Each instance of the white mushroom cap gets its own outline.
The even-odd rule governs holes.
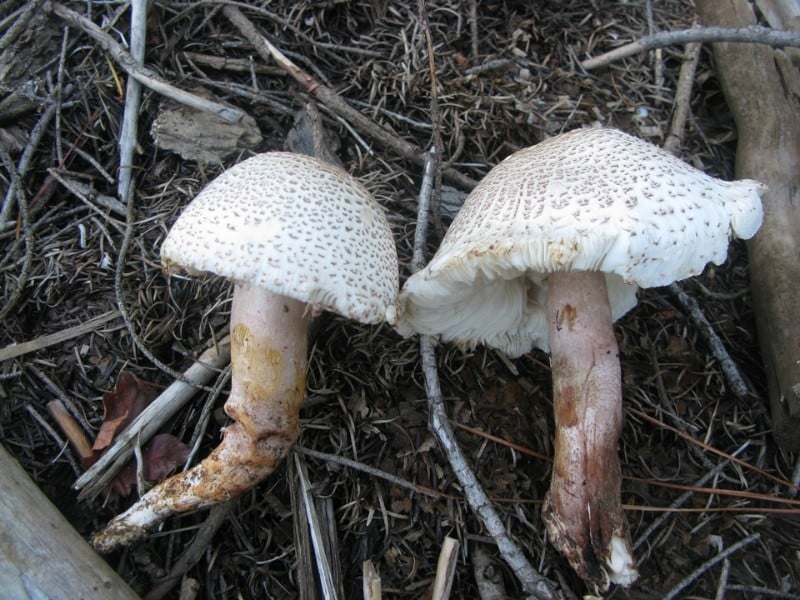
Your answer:
[[[548,272],[567,270],[598,270],[605,273],[613,316],[615,320],[635,306],[637,286],[648,287],[663,285],[700,273],[709,261],[719,264],[726,260],[729,237],[750,238],[762,224],[761,183],[751,180],[728,182],[714,179],[651,144],[614,129],[577,129],[513,154],[491,170],[468,197],[429,265],[408,279],[400,296],[399,332],[407,336],[414,333],[439,334],[444,341],[454,341],[470,347],[482,343],[500,349],[514,358],[536,347],[549,351],[547,319],[544,313]]]
[[[166,267],[179,266],[191,272],[210,272],[241,282],[247,282],[365,323],[394,322],[399,281],[396,249],[388,222],[380,206],[362,185],[342,169],[308,156],[282,152],[271,152],[257,155],[234,166],[212,181],[186,208],[171,229],[161,248],[162,260]]]

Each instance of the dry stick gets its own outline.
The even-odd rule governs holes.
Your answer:
[[[447,600],[450,596],[454,579],[457,562],[459,543],[456,539],[447,536],[444,540],[438,557],[436,574],[432,586],[430,600]]]
[[[311,495],[310,484],[305,466],[300,460],[297,454],[293,454],[297,476],[300,482],[300,494],[305,510],[318,574],[324,600],[335,600],[338,596],[333,574],[330,567],[331,562],[328,553],[319,517]]]
[[[375,568],[374,563],[370,560],[365,560],[362,565],[362,571],[363,583],[362,588],[363,600],[382,600],[382,588],[380,575]]]
[[[50,122],[56,114],[58,106],[57,102],[53,100],[49,102],[47,107],[31,131],[28,142],[17,164],[17,171],[20,179],[24,177],[38,147]],[[2,230],[10,216],[11,211],[15,203],[14,200],[17,186],[13,180],[6,193],[3,206],[0,210],[0,230]],[[72,86],[68,85],[63,91],[62,95],[68,95],[72,90]]]
[[[293,449],[297,453],[322,460],[334,464],[365,473],[372,477],[380,478],[396,486],[404,488],[413,492],[439,499],[458,500],[461,498],[430,488],[424,487],[372,466],[338,455],[326,453],[296,445]]]
[[[89,459],[94,453],[92,447],[87,437],[75,418],[69,413],[63,403],[59,400],[52,400],[46,406],[49,414],[59,427],[72,445],[81,460]]]
[[[119,44],[110,36],[94,23],[81,15],[56,2],[48,1],[43,8],[47,11],[54,13],[66,22],[69,26],[82,30],[88,35],[106,52],[133,78],[150,89],[164,96],[190,107],[215,114],[229,122],[236,123],[242,120],[244,113],[236,109],[206,99],[178,88],[168,83],[156,71],[141,65]]]
[[[674,283],[669,286],[670,292],[674,295],[684,311],[687,311],[694,324],[698,328],[710,347],[714,356],[719,362],[724,374],[730,385],[732,391],[739,400],[753,399],[758,397],[739,370],[735,362],[731,357],[723,343],[706,317],[696,300],[687,294],[678,283]]]
[[[429,410],[429,426],[441,445],[461,486],[473,512],[478,515],[487,531],[494,540],[503,558],[521,583],[525,593],[538,598],[554,600],[559,597],[554,584],[536,572],[521,550],[508,534],[500,517],[469,466],[456,440],[446,412],[441,392],[432,337],[427,335],[420,335],[420,351]],[[414,272],[424,266],[424,241],[426,237],[430,196],[434,175],[432,165],[435,158],[426,153],[426,165],[418,201],[417,228],[415,232],[412,265]]]
[[[56,383],[49,378],[38,368],[29,363],[26,367],[30,372],[42,381],[42,382],[56,397],[71,415],[86,432],[93,430],[84,414],[77,408],[75,404]]]
[[[699,329],[719,363],[734,395],[740,400],[756,398],[757,396],[743,376],[696,300],[687,294],[677,282],[668,287],[686,313],[687,312],[695,325]],[[675,94],[675,106],[669,135],[663,148],[675,155],[682,140],[689,111],[689,107],[694,77],[699,59],[699,44],[689,44],[686,49]]]
[[[720,574],[716,595],[714,600],[724,600],[726,595],[728,579],[729,575],[730,567],[730,561],[726,558],[723,562],[722,570]]]
[[[2,321],[15,305],[21,296],[26,284],[32,265],[34,246],[27,201],[20,175],[4,147],[0,146],[0,159],[8,171],[11,182],[9,190],[14,189],[23,229],[22,233],[24,241],[24,259],[13,291],[6,300],[5,306],[0,311],[0,321]]]
[[[751,26],[737,28],[715,27],[699,27],[683,30],[660,32],[645,36],[636,41],[617,48],[599,56],[583,61],[580,65],[587,70],[602,67],[621,59],[652,49],[673,45],[679,45],[695,42],[720,42],[751,43],[767,45],[773,47],[800,47],[800,33],[791,31],[775,30],[768,27]]]
[[[135,224],[135,212],[132,197],[132,190],[129,179],[124,196],[120,196],[120,200],[125,207],[125,228],[115,267],[114,284],[114,290],[117,307],[134,345],[148,360],[160,370],[179,382],[188,383],[206,391],[212,390],[187,379],[180,373],[159,360],[145,345],[136,331],[130,318],[123,294],[122,280],[127,260],[127,254],[134,234]],[[70,18],[78,19],[78,25],[93,37],[97,35],[104,36],[110,44],[117,45],[106,34],[90,21],[55,3],[47,3],[52,6],[54,11],[71,24]],[[132,69],[145,69],[136,63],[132,56],[125,52],[121,47],[117,47],[119,52],[124,53],[125,63],[120,63],[131,77],[136,77]],[[109,50],[101,43],[100,45],[119,61],[121,59]],[[121,182],[126,165],[121,165],[120,174]],[[223,118],[231,119],[218,111],[211,111],[216,113]],[[129,119],[136,120],[137,114],[128,114]],[[125,143],[135,143],[135,139],[129,138]],[[214,103],[208,103],[203,99],[199,99],[210,105],[221,106]],[[169,96],[180,102],[180,98]],[[128,136],[132,126],[128,126]],[[200,107],[185,103],[196,108]],[[208,106],[203,110],[210,110]],[[135,136],[135,125],[133,131]],[[142,82],[148,85],[147,81]]]
[[[179,582],[182,576],[200,560],[208,549],[214,536],[238,502],[238,498],[234,498],[211,508],[207,517],[197,530],[196,534],[191,543],[175,562],[170,570],[169,574],[155,585],[143,598],[143,600],[158,600],[168,594]]]
[[[204,384],[230,361],[230,345],[226,339],[217,346],[211,348],[202,353],[195,363],[185,371],[180,380],[175,381],[150,404],[111,445],[100,459],[75,482],[74,489],[80,490],[79,499],[96,496],[114,478],[116,473],[129,461],[136,439],[147,440],[189,400],[197,391]]]
[[[634,543],[634,549],[638,549],[643,544],[644,544],[653,532],[660,528],[664,521],[672,516],[672,512],[665,512],[653,521]],[[725,460],[702,476],[695,484],[698,487],[703,485],[718,474],[729,464],[730,460]],[[674,501],[670,504],[669,509],[674,510],[680,507],[692,498],[695,494],[695,490],[687,490]],[[748,440],[730,456],[737,457],[749,444]]]
[[[127,81],[122,125],[120,130],[119,151],[119,169],[117,193],[121,201],[132,200],[130,190],[132,179],[134,152],[137,140],[139,107],[141,102],[142,84],[134,77],[130,77]],[[130,44],[131,58],[140,69],[144,66],[147,8],[147,0],[132,0],[131,5]]]
[[[2,51],[16,40],[26,28],[30,20],[41,3],[41,0],[32,0],[25,6],[21,7],[16,11],[16,15],[10,15],[16,18],[15,22],[8,29],[0,40],[0,51]]]
[[[262,35],[251,21],[236,6],[226,5],[223,9],[223,13],[251,43],[262,58],[267,61],[274,60],[276,64],[299,83],[301,87],[331,110],[354,125],[355,129],[372,138],[383,146],[389,148],[403,158],[419,165],[425,164],[422,150],[417,146],[388,131],[350,106],[343,98],[330,88],[319,82],[294,63]],[[477,182],[453,169],[446,169],[442,174],[453,183],[467,190],[473,189]]]
[[[696,71],[700,56],[701,43],[688,43],[684,51],[684,57],[675,91],[675,100],[672,119],[669,132],[663,148],[672,154],[676,154],[684,139],[685,125],[689,114],[690,100]]]
[[[48,168],[47,171],[50,176],[63,186],[70,192],[102,217],[110,222],[116,227],[121,228],[119,221],[110,219],[108,215],[102,210],[95,206],[95,203],[112,212],[124,217],[127,213],[124,204],[112,196],[97,193],[93,186],[64,176],[56,168]]]
[[[67,340],[75,338],[96,330],[102,325],[121,316],[118,311],[113,310],[102,314],[76,326],[71,327],[55,333],[41,336],[29,341],[17,344],[11,344],[0,349],[0,361],[24,355],[28,353],[62,343]]]
[[[741,540],[724,551],[719,553],[714,557],[704,563],[673,587],[663,598],[663,600],[672,600],[678,597],[684,588],[688,586],[721,561],[725,560],[727,557],[760,538],[760,533],[755,533]]]
[[[124,119],[121,133],[124,137],[120,142],[120,173],[118,185],[119,200],[125,207],[126,225],[117,259],[114,281],[114,289],[117,306],[134,345],[151,363],[174,379],[184,381],[181,374],[158,359],[145,345],[136,331],[130,318],[122,291],[122,281],[128,250],[134,234],[134,212],[133,191],[131,187],[132,166],[131,162],[135,145],[138,119],[138,108],[141,90],[129,86],[126,98]],[[145,27],[146,12],[141,0],[137,0],[133,3],[139,6],[132,18],[132,29]],[[134,84],[135,75],[129,68],[146,69],[120,47],[119,50],[125,54],[126,63],[120,63],[133,79],[128,84]],[[89,21],[84,19],[85,24],[81,22],[81,27],[94,38],[93,32],[85,28],[91,26],[97,33],[107,37],[105,33]],[[143,44],[144,32],[139,31],[135,33],[138,43]],[[109,38],[111,44],[117,43]],[[75,17],[82,19],[76,12]],[[134,96],[129,98],[132,91]],[[114,56],[114,52],[108,52]]]

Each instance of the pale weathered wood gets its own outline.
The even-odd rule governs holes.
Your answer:
[[[134,599],[139,598],[107,563],[96,553],[33,482],[13,457],[0,445],[0,551],[0,597],[22,600],[46,598],[95,599],[99,598]]]
[[[800,69],[788,59],[784,51],[757,45],[716,43],[713,48],[723,89],[737,125],[739,139],[736,162],[736,177],[758,179],[770,187],[764,197],[765,220],[762,228],[748,246],[750,259],[753,295],[761,350],[766,369],[775,438],[785,449],[800,450],[800,311],[800,171],[800,100],[796,92],[800,89]],[[697,0],[697,10],[704,24],[734,27],[753,25],[755,20],[751,4],[745,0]],[[782,0],[789,7],[796,4],[796,0]]]

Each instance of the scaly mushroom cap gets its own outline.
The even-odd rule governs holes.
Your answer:
[[[429,265],[408,279],[400,296],[399,332],[407,336],[414,333],[441,334],[442,339],[470,346],[482,343],[502,350],[514,358],[536,347],[549,351],[547,322],[543,308],[547,289],[547,273],[565,270],[598,270],[605,273],[614,320],[636,305],[636,288],[664,285],[700,273],[708,262],[721,263],[726,259],[729,237],[750,238],[762,222],[761,183],[751,180],[727,182],[712,178],[651,144],[612,128],[576,129],[515,153],[496,166],[469,195]]]
[[[380,206],[359,182],[343,170],[308,156],[283,152],[271,152],[257,155],[234,166],[213,180],[186,208],[171,229],[161,248],[162,260],[166,268],[178,266],[192,272],[210,272],[238,281],[247,282],[365,323],[394,322],[399,282],[396,249],[387,220]]]

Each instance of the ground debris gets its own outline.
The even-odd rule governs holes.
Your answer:
[[[0,349],[56,333],[125,305],[130,331],[118,321],[105,322],[79,336],[0,362],[0,439],[85,537],[127,505],[118,498],[77,503],[69,450],[33,417],[59,397],[92,439],[103,422],[102,396],[125,370],[163,387],[173,382],[133,344],[131,330],[157,359],[181,372],[228,321],[230,288],[218,279],[164,274],[158,249],[181,209],[222,169],[256,152],[283,148],[298,111],[312,101],[343,165],[371,190],[390,215],[404,278],[408,275],[421,167],[375,143],[262,58],[214,4],[159,0],[150,9],[145,64],[180,89],[201,90],[251,116],[253,121],[204,157],[211,129],[204,124],[182,159],[164,140],[163,98],[144,88],[134,178],[133,233],[124,264],[117,264],[126,224],[118,214],[78,198],[51,179],[50,168],[100,194],[115,197],[125,73],[90,38],[51,15],[35,17],[31,34],[17,36],[0,56],[38,56],[30,71],[0,68],[0,101],[34,80],[36,107],[19,118],[17,143],[3,147],[15,165],[30,155],[20,177],[28,226],[7,193],[13,178],[0,160],[0,210],[10,205],[0,225],[0,307],[21,290],[0,327]],[[624,503],[641,562],[639,587],[613,594],[619,598],[660,598],[698,566],[756,532],[761,537],[745,550],[728,555],[727,598],[756,597],[749,590],[788,590],[800,588],[800,529],[795,515],[768,512],[786,504],[696,491],[681,504],[684,512],[661,513],[686,491],[663,484],[727,489],[788,499],[791,492],[766,475],[790,478],[795,458],[774,445],[751,303],[745,244],[733,243],[726,263],[682,284],[698,302],[759,398],[737,401],[702,337],[665,288],[643,291],[637,308],[617,324],[626,413],[620,449]],[[579,61],[658,30],[690,27],[693,17],[689,2],[631,3],[599,1],[483,2],[425,2],[432,37],[445,166],[474,181],[515,150],[576,127],[607,125],[662,144],[669,126],[683,48],[669,48],[637,55],[592,72],[581,71]],[[325,455],[338,455],[438,493],[428,496],[366,471],[304,454],[312,494],[331,499],[346,596],[358,598],[363,561],[372,560],[387,598],[419,598],[435,577],[437,556],[445,535],[461,541],[452,598],[478,598],[469,549],[474,543],[496,558],[430,431],[416,341],[398,337],[388,326],[366,327],[325,315],[313,335],[301,446]],[[539,508],[548,486],[553,422],[548,358],[537,351],[512,362],[482,348],[468,351],[442,344],[437,349],[442,388],[460,445],[516,541],[548,578],[560,581],[578,597],[590,593],[546,543]],[[241,9],[273,45],[362,114],[414,148],[429,147],[431,80],[417,2],[278,2]],[[256,490],[241,498],[199,562],[186,575],[201,583],[201,598],[295,598],[295,548],[285,467]],[[702,51],[681,158],[718,177],[732,178],[736,134],[708,52]],[[185,516],[114,563],[139,593],[148,591],[187,545],[205,514]],[[199,457],[218,444],[221,425],[202,410],[208,390],[170,420],[163,432],[199,444]],[[105,28],[118,40],[128,38],[129,14],[122,4],[68,1],[65,5]],[[684,592],[701,597],[716,596],[720,565],[699,576]],[[467,190],[449,182],[442,209],[445,227]],[[9,0],[0,11],[0,39],[8,31],[25,0]],[[38,144],[31,147],[36,122],[49,105],[55,110]],[[510,597],[519,597],[518,585],[500,563],[497,576]],[[755,472],[728,458],[732,455],[763,470]],[[430,254],[439,242],[433,232],[428,240]]]

